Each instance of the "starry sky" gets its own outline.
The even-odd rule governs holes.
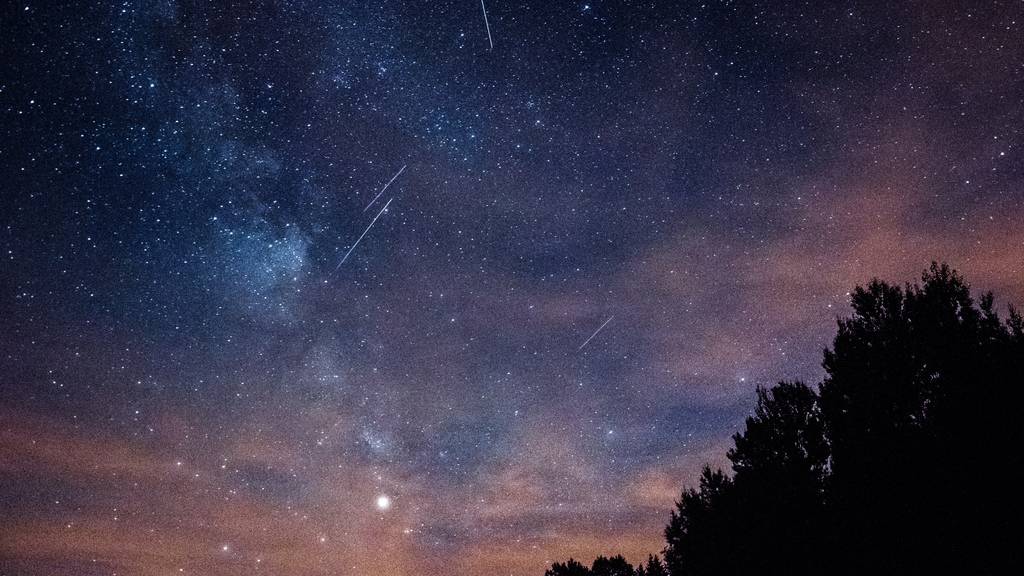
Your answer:
[[[820,359],[853,286],[874,277],[911,281],[934,259],[947,261],[1001,304],[1024,300],[1024,2],[1004,1],[815,2],[438,0],[177,2],[170,0],[65,3],[28,1],[0,8],[0,517],[0,573],[12,575],[541,575],[549,562],[621,552],[632,562],[657,551],[672,502],[708,462],[719,466],[760,385],[821,377]]]

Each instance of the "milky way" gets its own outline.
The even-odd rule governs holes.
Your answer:
[[[576,2],[444,1],[183,3],[155,1],[69,4],[30,1],[3,7],[0,58],[0,573],[15,575],[443,575],[540,575],[551,561],[621,552],[633,561],[657,551],[672,502],[707,462],[719,465],[760,384],[820,377],[820,358],[854,285],[874,277],[911,281],[933,260],[946,260],[1001,303],[1024,302],[1024,6],[1019,2]]]

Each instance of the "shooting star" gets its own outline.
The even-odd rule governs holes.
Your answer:
[[[366,229],[359,237],[351,247],[336,267],[335,272],[341,267],[355,248],[372,227],[377,220],[387,209],[394,198],[390,198],[378,214],[373,219]]]
[[[614,315],[612,315],[588,338],[583,343],[578,349],[578,351],[582,350],[614,317]]]
[[[481,0],[481,7],[482,7],[485,24],[487,31],[488,38],[491,50],[493,50],[493,40],[491,35],[491,31],[489,25],[486,8],[484,1],[485,0]]]
[[[399,171],[388,181],[382,189],[365,208],[363,212],[366,212],[381,196],[394,181],[405,169],[407,165],[403,165]]]

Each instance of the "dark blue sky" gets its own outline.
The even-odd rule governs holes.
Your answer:
[[[948,261],[1003,303],[1024,300],[1024,171],[1020,126],[1024,125],[1024,9],[1020,2],[485,2],[494,45],[490,48],[480,2],[289,2],[24,3],[3,7],[0,57],[0,483],[5,521],[0,570],[21,574],[468,574],[541,574],[548,561],[622,551],[633,560],[661,548],[660,531],[672,502],[706,462],[721,464],[731,435],[752,405],[754,388],[784,378],[814,380],[850,288],[875,276],[910,282],[934,259]]]

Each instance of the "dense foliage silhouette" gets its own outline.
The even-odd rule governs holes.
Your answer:
[[[655,556],[633,573],[637,576],[695,576],[711,574],[851,574],[942,573],[994,574],[1021,567],[1024,539],[1021,490],[1024,485],[1024,425],[1018,413],[1024,405],[1024,321],[1012,307],[1005,322],[995,311],[990,293],[975,303],[964,280],[946,265],[932,264],[919,285],[896,286],[876,280],[852,292],[853,316],[840,320],[832,348],[824,352],[825,379],[816,387],[790,381],[757,391],[756,407],[728,454],[733,474],[705,467],[697,487],[684,491],[665,530],[664,566]],[[547,576],[597,575],[598,561],[591,570],[571,560],[567,565],[555,564]]]
[[[590,576],[591,572],[589,568],[583,565],[575,560],[571,558],[565,563],[560,563],[556,562],[545,572],[545,576]]]

